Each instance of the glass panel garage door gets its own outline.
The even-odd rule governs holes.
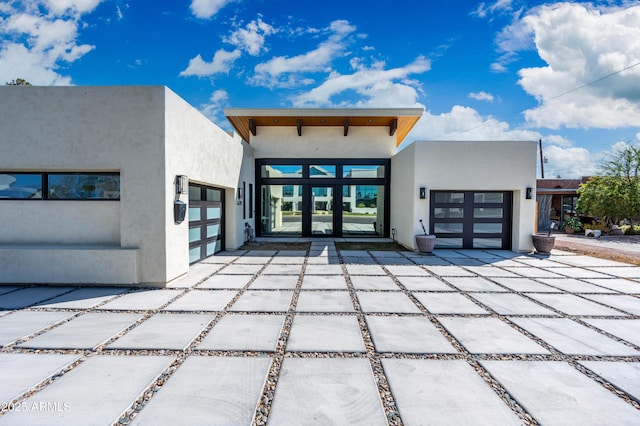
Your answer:
[[[224,249],[224,220],[223,216],[224,208],[223,204],[224,196],[224,190],[200,185],[189,184],[189,255],[190,263],[196,262],[212,255]]]
[[[431,191],[430,231],[437,236],[436,248],[511,249],[512,192],[503,192],[441,191]]]

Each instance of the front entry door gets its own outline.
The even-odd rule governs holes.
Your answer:
[[[311,186],[310,196],[311,198],[310,202],[311,228],[311,236],[325,236],[330,237],[334,236],[335,223],[334,194],[334,186]]]

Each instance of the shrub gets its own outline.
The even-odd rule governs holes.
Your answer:
[[[591,224],[585,225],[584,226],[585,229],[592,230],[599,230],[603,232],[607,232],[609,231],[609,227],[607,224],[602,221],[592,221]]]
[[[640,233],[640,225],[622,225],[621,228],[623,231],[625,235],[639,235]]]

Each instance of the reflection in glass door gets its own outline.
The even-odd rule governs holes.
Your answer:
[[[312,186],[310,195],[311,197],[311,233],[314,235],[321,235],[332,236],[334,228],[334,207],[333,186]]]

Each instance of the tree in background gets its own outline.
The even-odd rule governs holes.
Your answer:
[[[15,79],[10,82],[6,82],[5,85],[25,86],[31,86],[31,83],[21,78],[16,78],[18,79]]]
[[[576,209],[581,213],[601,218],[610,224],[617,224],[622,220],[627,219],[632,221],[640,219],[640,146],[627,146],[601,165],[599,175],[592,177],[578,189],[579,197]]]

